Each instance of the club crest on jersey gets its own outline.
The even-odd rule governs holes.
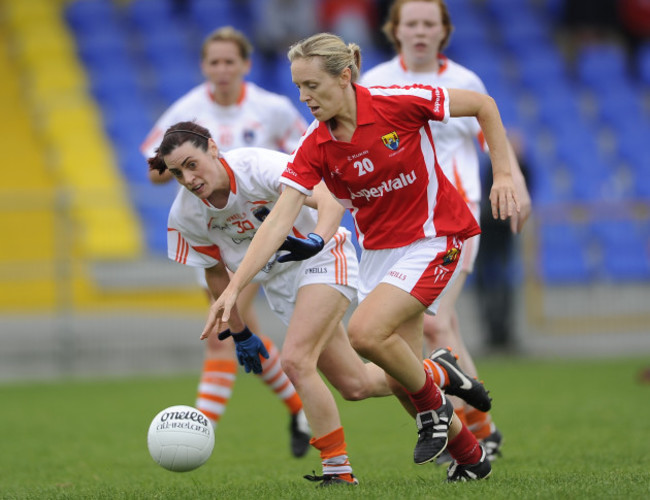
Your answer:
[[[270,210],[265,206],[256,207],[253,211],[254,216],[260,221],[263,222],[270,212]]]
[[[452,248],[447,251],[447,252],[443,258],[443,265],[448,265],[452,263],[457,260],[460,253],[460,250],[457,248]]]
[[[243,133],[243,139],[246,144],[251,144],[254,142],[255,138],[255,134],[254,130],[244,130]]]
[[[389,133],[382,136],[382,140],[385,146],[391,150],[396,151],[399,146],[399,138],[396,132],[393,131]]]

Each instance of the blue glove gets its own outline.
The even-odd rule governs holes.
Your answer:
[[[261,339],[250,331],[246,326],[245,329],[238,333],[233,333],[228,329],[218,334],[218,340],[224,340],[231,335],[235,343],[237,357],[240,365],[244,366],[246,373],[252,371],[256,374],[262,373],[262,367],[260,355],[266,359],[270,358],[268,352]]]
[[[324,241],[322,237],[314,233],[309,233],[306,239],[296,237],[289,235],[280,247],[279,250],[286,250],[290,253],[279,256],[277,262],[301,261],[309,258],[315,255],[323,249],[324,245]]]

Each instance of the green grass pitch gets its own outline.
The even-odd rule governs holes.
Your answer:
[[[650,498],[650,384],[639,382],[638,373],[650,363],[648,359],[545,361],[505,358],[479,361],[479,370],[494,398],[493,415],[505,438],[502,458],[495,462],[491,479],[475,483],[445,484],[445,469],[434,465],[416,466],[411,462],[416,429],[394,398],[340,403],[350,458],[361,486],[319,491],[301,475],[320,470],[320,462],[314,449],[303,460],[291,457],[288,445],[288,416],[283,406],[255,376],[240,373],[230,405],[217,430],[214,454],[203,467],[188,473],[167,472],[152,461],[147,451],[146,436],[149,423],[158,410],[173,404],[193,404],[198,374],[169,378],[145,378],[0,385],[0,499],[292,499],[345,497],[371,499],[475,498],[502,499]]]

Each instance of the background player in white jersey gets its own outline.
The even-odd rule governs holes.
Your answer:
[[[383,86],[421,84],[467,89],[486,94],[486,89],[482,81],[474,72],[447,58],[442,52],[447,45],[453,29],[449,13],[444,0],[397,0],[391,4],[383,30],[398,52],[395,57],[364,72],[360,81],[365,86]],[[473,117],[455,117],[444,123],[431,121],[430,125],[435,140],[437,160],[446,176],[461,194],[478,222],[481,196],[480,168],[476,144],[485,149],[486,145],[478,121]],[[459,361],[464,370],[475,378],[478,374],[475,365],[461,337],[456,303],[468,276],[473,270],[478,251],[480,235],[476,235],[465,242],[463,263],[460,274],[442,299],[436,316],[426,315],[424,321],[424,334],[428,352],[440,347],[449,346],[460,355]],[[497,456],[502,439],[501,433],[494,425],[489,414],[473,408],[457,398],[452,398],[456,413],[483,444],[490,460]],[[513,150],[509,146],[511,166],[521,210],[510,218],[512,232],[520,231],[530,213],[530,199],[521,170]],[[452,461],[448,453],[439,457],[438,462]]]
[[[268,91],[245,79],[251,68],[253,47],[243,33],[229,26],[217,29],[205,38],[201,52],[201,70],[206,80],[173,103],[159,118],[141,147],[142,153],[148,158],[153,155],[168,127],[180,121],[193,120],[209,129],[222,151],[240,147],[261,147],[290,153],[294,150],[306,128],[306,122],[288,97]],[[161,174],[150,170],[149,175],[152,182],[166,182],[172,179],[167,170]]]
[[[395,393],[401,392],[415,406],[418,438],[413,457],[416,464],[430,463],[447,447],[454,459],[447,472],[448,481],[486,478],[491,472],[491,465],[478,441],[454,414],[453,407],[439,389],[430,373],[422,369],[422,323],[425,310],[435,313],[442,295],[458,274],[464,240],[481,231],[458,191],[451,185],[437,164],[429,120],[447,121],[450,116],[475,116],[480,122],[489,147],[494,179],[490,196],[493,216],[505,219],[519,209],[512,177],[506,137],[496,104],[490,96],[466,90],[424,86],[367,89],[357,84],[361,56],[359,46],[324,32],[297,43],[289,50],[292,78],[305,102],[317,120],[311,124],[283,174],[282,182],[287,185],[274,208],[258,230],[245,257],[223,294],[213,304],[203,334],[216,330],[228,321],[239,291],[255,276],[285,239],[306,197],[322,179],[337,199],[352,212],[363,251],[360,264],[359,304],[348,322],[349,338],[357,353],[385,369]]]
[[[209,34],[203,43],[201,53],[201,70],[207,80],[180,98],[161,115],[141,147],[145,159],[153,156],[167,128],[180,121],[194,120],[209,129],[222,150],[248,146],[262,147],[287,152],[293,151],[306,128],[306,122],[288,98],[265,90],[245,79],[251,68],[252,46],[244,34],[231,27],[222,27]],[[198,391],[196,406],[208,416],[216,427],[231,396],[237,369],[233,342],[219,342],[216,337],[206,342],[206,353]],[[284,403],[290,413],[291,451],[297,457],[303,456],[309,449],[310,432],[302,409],[302,404],[293,386],[281,369],[277,349],[269,338],[263,337],[270,354],[261,377],[267,385]],[[253,331],[261,332],[252,306],[259,287],[253,283],[243,294],[239,303],[240,312]],[[168,171],[149,170],[149,177],[153,183],[167,182],[172,179]],[[202,271],[198,280],[210,296]]]

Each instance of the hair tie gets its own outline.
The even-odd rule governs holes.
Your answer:
[[[164,134],[164,138],[165,138],[170,134],[178,132],[189,133],[198,136],[207,140],[211,138],[202,134],[191,130],[183,129],[176,129],[174,130],[169,130]]]

